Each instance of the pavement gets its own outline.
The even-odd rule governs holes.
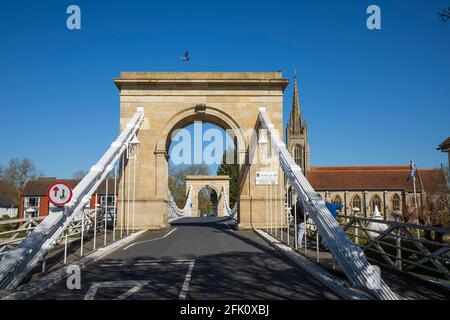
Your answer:
[[[317,300],[340,299],[339,296],[313,278],[305,271],[294,264],[257,235],[254,231],[237,231],[233,229],[235,221],[229,218],[207,217],[203,218],[184,218],[172,223],[170,230],[147,232],[135,240],[102,259],[81,270],[81,288],[69,290],[65,279],[30,299],[87,299],[158,299],[198,300],[209,299],[225,300],[244,299],[270,299]]]

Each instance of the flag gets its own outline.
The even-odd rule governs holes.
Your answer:
[[[410,166],[409,164],[410,170],[410,172],[407,178],[407,180],[408,182],[410,178],[415,176],[414,174],[415,168],[414,170],[415,165],[411,160],[410,162]]]

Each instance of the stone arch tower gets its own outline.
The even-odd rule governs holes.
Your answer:
[[[120,118],[121,130],[139,106],[144,109],[144,121],[137,134],[140,144],[136,167],[135,222],[137,229],[156,229],[165,228],[168,223],[167,205],[168,201],[168,150],[173,132],[197,121],[201,121],[213,123],[225,129],[230,129],[235,135],[238,166],[238,199],[237,216],[239,227],[244,229],[265,227],[266,223],[265,207],[266,203],[266,188],[256,184],[256,172],[267,167],[257,162],[257,153],[253,152],[254,139],[246,134],[253,132],[256,127],[260,107],[264,107],[280,136],[283,140],[283,93],[290,81],[282,78],[281,72],[122,72],[120,78],[113,80],[120,92]],[[118,207],[118,221],[125,217],[122,198],[126,201],[127,196],[119,188]],[[124,191],[128,188],[127,171],[128,164],[125,162],[125,174],[121,179],[124,183]]]

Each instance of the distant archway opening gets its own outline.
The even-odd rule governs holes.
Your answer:
[[[214,189],[209,186],[206,186],[200,190],[197,197],[198,205],[197,203],[198,212],[198,216],[203,217],[218,216],[218,197],[217,193]]]

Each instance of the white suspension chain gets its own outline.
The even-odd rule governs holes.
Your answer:
[[[31,232],[29,236],[25,239],[13,250],[8,251],[2,258],[0,262],[0,289],[12,289],[18,286],[20,283],[39,261],[41,261],[50,250],[56,245],[63,234],[71,225],[77,215],[84,210],[94,192],[98,189],[99,185],[105,180],[112,169],[126,150],[131,140],[136,134],[144,120],[144,109],[140,107],[126,125],[124,129],[96,164],[92,167],[88,173],[73,190],[73,198],[65,207],[54,211],[49,215]],[[80,228],[84,231],[84,225]],[[82,223],[84,224],[84,214]]]
[[[224,200],[224,215],[227,216],[232,217],[230,218],[236,219],[237,211],[237,201],[234,205],[232,209],[229,206],[228,197],[226,192],[225,191],[225,187],[222,187],[222,191],[221,192],[223,196]]]
[[[366,287],[370,289],[377,298],[393,300],[398,298],[382,279],[377,279],[377,275],[372,265],[370,265],[362,250],[351,241],[339,225],[335,218],[330,214],[323,201],[317,194],[303,174],[300,167],[296,163],[278,136],[276,131],[266,112],[265,108],[260,108],[259,118],[262,128],[267,130],[270,135],[270,142],[275,150],[277,156],[281,167],[290,183],[304,206],[334,257],[340,264],[351,283],[356,286]]]
[[[185,217],[190,217],[192,212],[192,186],[190,186],[189,189],[187,199],[185,205],[183,209],[178,208],[177,204],[176,204],[170,191],[169,189],[168,193],[168,221],[171,222],[177,219]]]

